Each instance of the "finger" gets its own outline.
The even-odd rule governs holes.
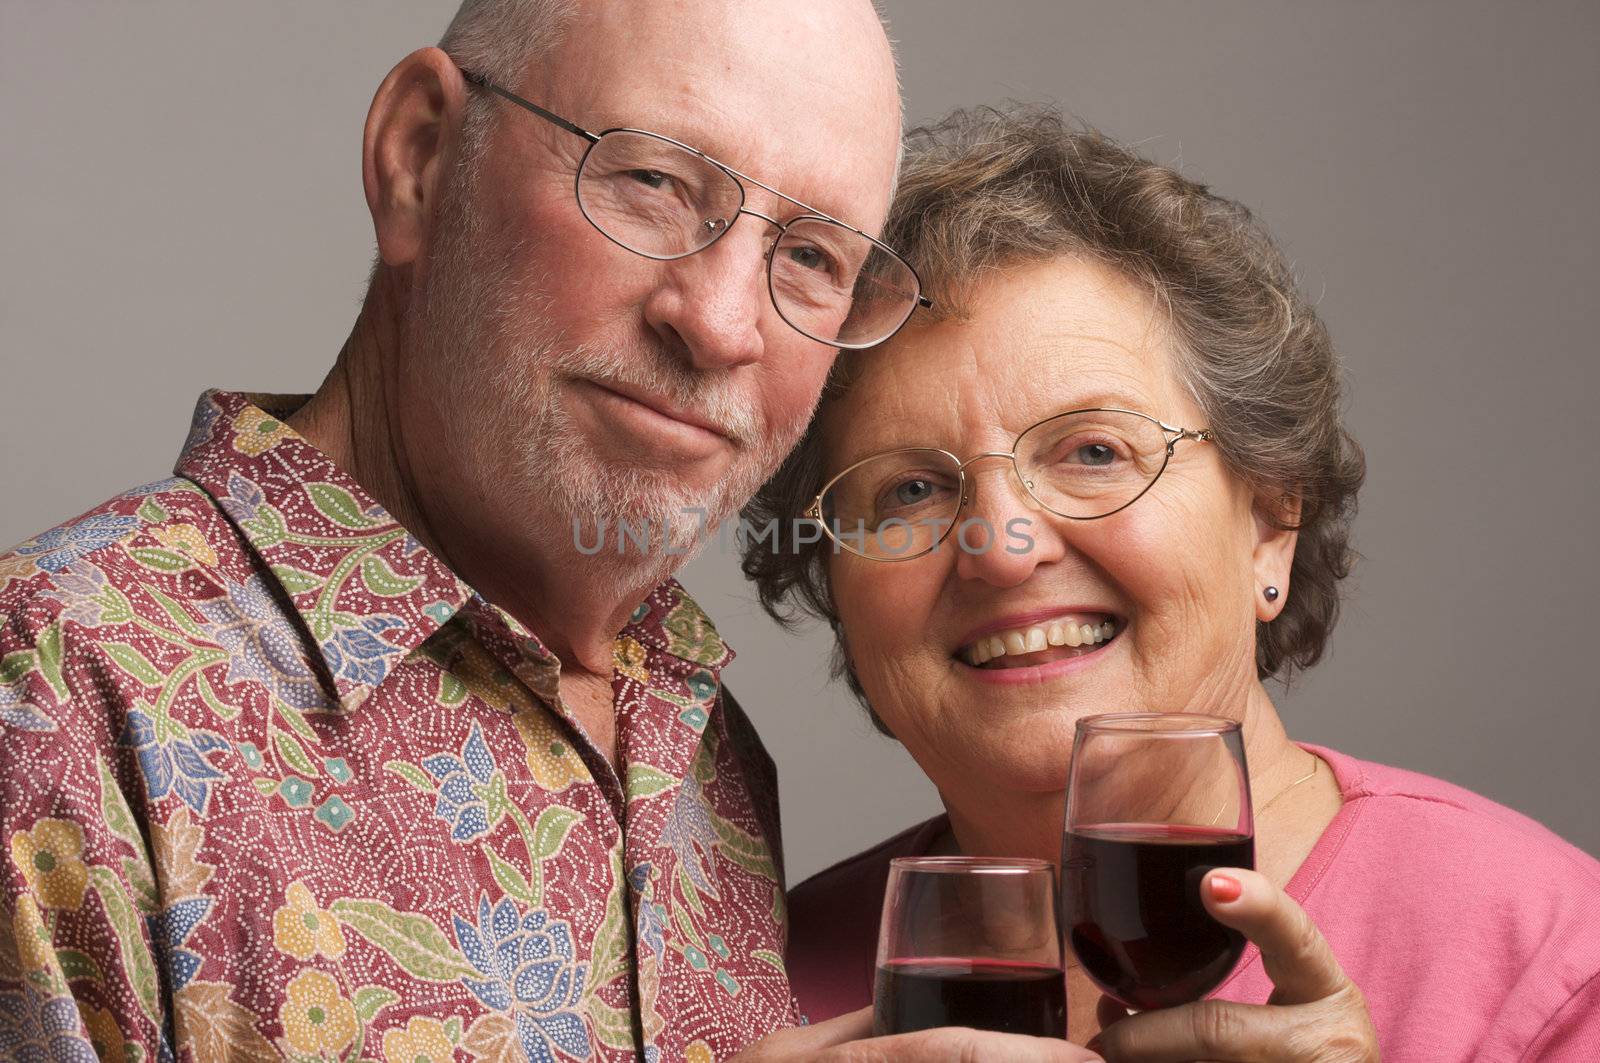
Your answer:
[[[870,1005],[828,1020],[800,1028],[808,1032],[812,1040],[806,1042],[820,1048],[870,1037],[872,1033],[873,1007]]]
[[[876,1038],[858,1045],[864,1054],[856,1054],[857,1045],[845,1045],[823,1058],[830,1060],[855,1061],[945,1061],[952,1063],[969,1063],[974,1060],[1004,1060],[1019,1063],[1103,1063],[1102,1057],[1089,1049],[1063,1040],[991,1032],[965,1028],[939,1028],[912,1033]]]
[[[1337,994],[1348,984],[1348,980],[1316,925],[1298,904],[1260,874],[1245,869],[1219,868],[1206,875],[1201,888],[1202,902],[1216,920],[1242,933],[1260,948],[1265,969],[1276,988],[1271,1000],[1275,1004],[1309,1003]]]
[[[1303,1027],[1309,1017],[1298,1007],[1281,1008],[1208,1000],[1187,1005],[1131,1015],[1102,1030],[1089,1044],[1109,1060],[1137,1060],[1141,1063],[1184,1063],[1198,1059],[1221,1061],[1288,1060],[1300,1058],[1295,1045],[1303,1040]]]
[[[795,1059],[811,1059],[833,1047],[870,1038],[872,1031],[872,1010],[870,1006],[822,1022],[780,1030],[747,1047],[734,1058],[741,1063]]]

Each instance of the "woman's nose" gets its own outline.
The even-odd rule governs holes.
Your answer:
[[[995,461],[986,468],[966,470],[967,500],[948,541],[957,553],[956,571],[959,578],[979,580],[1004,588],[1024,583],[1039,565],[1061,558],[1064,544],[1048,519],[1051,515],[1026,492],[1010,462]]]
[[[759,361],[766,352],[761,323],[772,306],[766,283],[764,221],[749,217],[710,246],[684,258],[663,263],[660,282],[645,300],[645,316],[650,326],[674,347],[679,340],[696,369],[724,369]]]

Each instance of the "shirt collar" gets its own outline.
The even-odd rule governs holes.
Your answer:
[[[175,472],[193,481],[217,503],[261,562],[255,578],[277,588],[293,607],[317,647],[343,706],[359,704],[398,662],[423,643],[474,595],[471,588],[425,548],[356,482],[282,420],[306,401],[306,396],[255,395],[213,390],[202,395]]]

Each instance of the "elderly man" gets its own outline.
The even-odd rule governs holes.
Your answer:
[[[783,965],[784,914],[772,766],[718,676],[732,652],[670,574],[680,554],[577,550],[576,529],[670,521],[696,507],[714,524],[746,500],[803,430],[836,351],[890,335],[917,304],[915,273],[871,237],[886,215],[900,125],[893,56],[868,2],[486,0],[464,4],[440,46],[406,56],[379,87],[364,131],[363,178],[380,254],[363,308],[330,376],[311,399],[208,392],[172,479],[129,492],[0,556],[0,826],[6,847],[0,950],[0,1057],[61,1058],[706,1059],[725,1056],[796,1019]],[[855,1035],[861,1023],[829,1033],[790,1030],[759,1051],[800,1053]],[[700,522],[676,523],[681,548]]]

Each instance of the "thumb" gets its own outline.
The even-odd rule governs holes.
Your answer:
[[[1117,1022],[1127,1019],[1130,1014],[1126,1007],[1109,996],[1103,994],[1097,1003],[1096,1016],[1097,1023],[1102,1031]]]
[[[869,1006],[817,1023],[795,1028],[792,1032],[796,1039],[796,1046],[815,1050],[872,1037],[873,1007]]]
[[[1340,992],[1349,982],[1323,936],[1305,911],[1289,896],[1256,871],[1233,868],[1218,868],[1207,874],[1201,887],[1202,903],[1216,920],[1240,932],[1259,947],[1265,969],[1276,988],[1270,1001],[1275,1004],[1311,1003]]]

